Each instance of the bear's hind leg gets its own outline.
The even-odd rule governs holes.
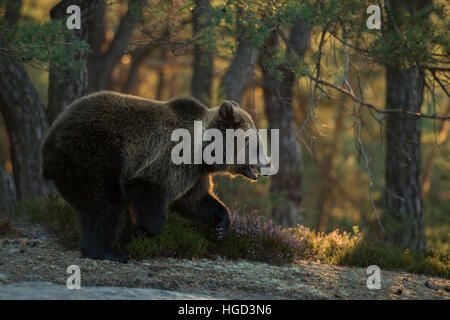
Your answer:
[[[71,183],[67,183],[67,180],[60,181],[58,180],[54,181],[56,187],[63,198],[78,212],[81,225],[81,234],[80,248],[84,256],[94,259],[103,259],[126,262],[127,258],[126,253],[117,253],[114,248],[120,231],[122,216],[125,212],[126,206],[123,190],[119,183],[91,184],[85,182],[78,184],[76,179],[71,179]],[[82,181],[88,181],[86,178]]]
[[[168,194],[161,186],[141,179],[136,179],[125,185],[125,190],[127,198],[131,203],[137,215],[137,224],[135,229],[134,227],[134,232],[139,231],[144,231],[149,236],[154,236],[160,234],[162,231],[166,221],[166,213],[168,202]]]
[[[123,262],[127,261],[127,253],[120,253],[115,250],[118,236],[120,232],[121,218],[124,208],[112,204],[107,202],[103,202],[101,207],[94,207],[89,210],[84,210],[79,212],[82,229],[82,235],[80,243],[80,248],[84,256],[94,259],[103,259]]]

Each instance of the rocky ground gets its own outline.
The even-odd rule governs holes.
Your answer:
[[[215,260],[187,260],[167,258],[161,258],[144,261],[130,261],[126,264],[82,258],[79,251],[69,251],[62,248],[55,241],[40,230],[27,227],[27,231],[19,231],[14,235],[0,239],[0,298],[52,298],[51,292],[55,292],[56,298],[71,298],[67,294],[61,295],[54,291],[48,282],[65,285],[69,276],[66,272],[68,265],[79,265],[81,272],[81,284],[83,288],[96,286],[159,289],[152,293],[154,298],[188,298],[201,299],[206,298],[219,299],[223,298],[246,299],[250,298],[275,299],[450,299],[450,281],[442,278],[381,270],[381,289],[368,289],[366,284],[368,276],[363,268],[340,267],[308,261],[300,261],[288,266],[275,266],[262,263],[243,261],[231,261],[219,258]],[[150,298],[149,291],[130,290],[125,296]],[[125,298],[118,293],[114,294],[108,287],[105,294],[96,297],[100,298]],[[168,290],[164,295],[159,290]],[[89,295],[84,298],[94,298]],[[65,289],[69,292],[77,291]]]

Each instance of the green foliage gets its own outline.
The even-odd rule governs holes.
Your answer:
[[[32,21],[21,22],[10,28],[5,20],[0,19],[0,39],[1,47],[0,56],[2,60],[6,59],[12,61],[23,62],[40,69],[48,70],[50,60],[55,70],[66,69],[76,70],[83,66],[84,62],[72,59],[72,55],[78,55],[86,53],[90,51],[89,46],[86,42],[72,39],[72,31],[68,29],[63,21],[52,21],[43,23]]]
[[[57,237],[59,243],[69,248],[74,248],[78,246],[80,235],[80,229],[77,215],[73,208],[59,196],[55,194],[50,194],[45,197],[25,200],[21,201],[17,206],[16,211],[19,216],[27,218],[31,221],[39,224],[45,227],[46,230]]]
[[[307,255],[311,258],[327,263],[338,265],[364,267],[371,265],[378,265],[381,269],[390,270],[402,270],[407,272],[425,274],[438,276],[446,278],[450,278],[450,263],[449,256],[432,249],[424,251],[415,251],[376,241],[367,237],[356,228],[353,233],[341,232],[336,230],[328,234],[321,233],[317,234],[304,227],[299,226],[293,230],[296,236],[301,240],[308,244]]]
[[[450,211],[450,205],[449,201],[445,201],[433,203],[426,203],[429,201],[425,201],[425,206],[429,208],[426,212],[425,216],[425,220],[427,224],[425,231],[426,235],[427,246],[433,249],[448,255],[450,255],[450,215],[448,214]]]
[[[209,246],[209,242],[204,236],[201,231],[195,228],[184,219],[173,213],[169,212],[167,222],[162,233],[156,237],[147,238],[141,234],[131,240],[127,247],[130,257],[137,259],[141,259],[162,256],[166,257],[189,258],[197,258],[207,256],[208,254],[207,250]]]
[[[403,270],[407,272],[432,275],[449,278],[450,274],[450,264],[449,257],[441,254],[434,250],[427,250],[422,252],[412,251],[408,249],[404,249],[382,243],[372,242],[363,242],[351,250],[347,250],[336,262],[336,264],[343,265],[365,267],[374,264],[378,265],[381,269],[394,270]]]
[[[403,6],[407,8],[418,7],[413,11],[403,10],[399,4],[388,10],[384,5],[382,9],[382,30],[371,30],[366,27],[366,21],[369,16],[366,12],[367,7],[374,3],[366,0],[356,0],[298,1],[294,0],[280,1],[262,1],[229,0],[220,2],[211,8],[209,23],[204,35],[202,42],[206,44],[215,43],[214,39],[222,39],[216,46],[216,52],[227,52],[235,46],[233,39],[242,36],[247,37],[251,48],[261,48],[265,49],[264,44],[270,33],[277,30],[287,30],[295,23],[309,23],[318,30],[326,27],[329,34],[333,34],[333,37],[327,37],[326,42],[338,37],[341,43],[345,39],[359,54],[369,60],[374,60],[384,65],[395,64],[405,68],[412,65],[437,63],[437,57],[450,51],[450,37],[442,30],[448,30],[450,23],[446,11],[445,4],[436,1],[427,6],[420,5],[417,0],[411,1],[411,6]],[[284,61],[291,61],[293,57],[289,50],[281,50],[274,61],[264,61],[264,65],[274,69]],[[295,64],[292,69],[297,75],[311,74],[315,63]]]
[[[212,6],[209,15],[209,23],[207,28],[209,37],[202,40],[206,43],[212,39],[223,39],[217,45],[216,49],[218,53],[223,52],[234,52],[236,47],[233,38],[243,37],[247,39],[250,48],[256,49],[261,48],[272,31],[282,24],[289,26],[296,21],[301,13],[299,1],[294,1],[290,0],[281,2],[277,1],[268,1],[258,0],[254,1],[234,0],[229,0]]]

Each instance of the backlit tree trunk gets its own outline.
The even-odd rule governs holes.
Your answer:
[[[299,212],[299,205],[302,199],[302,169],[303,163],[301,150],[296,137],[297,130],[295,124],[293,104],[293,86],[296,79],[296,76],[288,66],[281,66],[282,79],[278,79],[270,70],[263,65],[265,110],[270,129],[279,129],[280,136],[279,165],[279,170],[277,174],[271,177],[271,191],[284,197],[284,203],[279,204],[274,208],[273,213],[274,219],[284,227],[288,227],[296,225],[301,219]],[[309,46],[310,26],[303,24],[298,24],[293,27],[290,34],[289,43],[289,47],[302,56]],[[276,34],[272,34],[266,43],[268,51],[273,47],[278,45]]]

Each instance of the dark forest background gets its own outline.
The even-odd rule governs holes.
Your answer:
[[[105,89],[161,100],[192,95],[209,106],[217,106],[224,98],[238,101],[253,117],[259,128],[280,128],[280,170],[276,176],[251,184],[239,178],[217,177],[217,192],[232,209],[243,214],[256,212],[286,227],[301,224],[321,232],[336,230],[364,230],[375,238],[414,249],[434,248],[445,254],[450,254],[450,145],[448,141],[450,113],[449,6],[446,0],[377,1],[297,0],[147,0],[88,1],[78,0],[1,0],[0,6],[0,105],[2,116],[0,127],[0,164],[2,168],[2,196],[9,203],[43,195],[51,189],[40,176],[39,147],[46,130],[65,106],[84,94]],[[73,3],[81,7],[81,30],[71,30],[66,28],[66,8]],[[366,21],[372,15],[365,10],[373,3],[381,8],[381,29],[367,29]]]

